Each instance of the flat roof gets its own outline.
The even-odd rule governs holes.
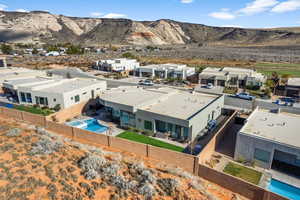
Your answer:
[[[103,81],[96,80],[90,79],[81,79],[75,78],[73,79],[62,79],[57,82],[54,82],[49,84],[45,84],[45,87],[38,88],[39,86],[37,88],[33,88],[34,90],[43,91],[50,93],[64,93],[76,90],[90,86],[95,84],[105,82]]]
[[[17,78],[13,79],[9,79],[5,82],[7,83],[15,86],[20,86],[18,85],[22,86],[24,84],[31,84],[33,85],[38,84],[42,84],[43,82],[51,80],[51,79],[43,77],[37,77],[33,76],[31,77]]]
[[[241,133],[252,136],[258,137],[264,139],[270,140],[276,142],[289,145],[300,148],[300,119],[300,115],[298,115],[287,113],[271,113],[270,111],[257,109],[251,114],[246,123],[240,131]]]
[[[290,78],[288,81],[287,85],[292,86],[300,86],[300,78]]]
[[[121,104],[134,107],[137,107],[146,102],[148,102],[156,99],[162,96],[163,95],[168,93],[169,92],[163,89],[151,89],[153,90],[148,89],[144,89],[141,87],[120,87],[118,88],[112,89],[104,92],[104,93],[99,97],[105,101]]]
[[[124,105],[131,106],[142,111],[144,111],[158,114],[185,120],[187,120],[202,109],[219,97],[219,95],[213,95],[198,93],[191,93],[187,91],[184,91],[168,88],[151,89],[138,87],[128,87],[124,88],[118,88],[107,91],[102,94],[100,98],[105,101]]]
[[[199,93],[191,93],[186,91],[182,91],[178,90],[177,92],[170,95],[166,97],[167,98],[154,104],[143,107],[142,110],[149,111],[147,112],[155,113],[160,115],[164,115],[180,119],[187,120],[205,107],[219,97],[219,96],[215,95],[211,95]]]

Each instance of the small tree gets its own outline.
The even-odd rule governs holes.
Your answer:
[[[10,45],[2,44],[1,46],[1,50],[3,54],[11,54],[13,50],[11,46]]]
[[[37,49],[35,47],[32,52],[32,54],[34,54],[35,55],[39,53]]]

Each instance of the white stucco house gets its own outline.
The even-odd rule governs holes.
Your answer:
[[[24,105],[38,105],[53,108],[58,105],[63,109],[97,97],[102,91],[106,90],[106,82],[90,79],[81,79],[77,78],[69,79],[54,78],[44,77],[28,77],[24,78],[11,79],[7,80],[3,83],[3,87],[5,91],[10,93],[16,98],[18,103]]]
[[[192,140],[205,129],[209,121],[216,119],[221,115],[221,111],[224,105],[224,97],[221,95],[211,95],[178,90],[168,88],[152,89],[148,89],[137,87],[125,87],[123,88],[117,88],[105,91],[100,95],[99,102],[103,105],[114,121],[118,122],[123,127],[135,127],[141,130],[149,131],[162,134],[169,134],[172,138],[177,139]]]
[[[140,65],[138,61],[134,59],[130,59],[122,58],[121,59],[105,60],[101,60],[96,62],[94,66],[95,69],[103,71],[115,72],[128,71],[132,71],[139,67]]]
[[[179,78],[183,80],[187,79],[186,78],[191,76],[195,74],[195,68],[191,67],[186,66],[188,65],[176,64],[158,64],[160,65],[155,65],[139,66],[141,67],[135,69],[135,75],[141,77],[146,77],[153,78],[155,77],[164,79],[171,78]]]

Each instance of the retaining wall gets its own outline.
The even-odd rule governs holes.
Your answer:
[[[109,140],[108,136],[100,134],[98,134],[88,131],[81,129],[76,128],[72,128],[73,130],[73,139],[76,140],[86,142],[92,144],[106,146],[110,145],[108,144]]]
[[[146,157],[148,156],[147,149],[148,148],[146,144],[138,143],[123,139],[114,137],[110,137],[110,145],[111,147],[119,149],[124,151],[131,152],[140,156]]]
[[[46,129],[56,133],[61,134],[70,138],[73,138],[73,129],[72,127],[61,124],[55,123],[56,122],[47,121],[46,124]]]

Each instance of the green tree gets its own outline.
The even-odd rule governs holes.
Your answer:
[[[11,54],[13,50],[11,46],[10,45],[2,44],[1,46],[1,50],[3,54]]]
[[[66,53],[69,54],[83,54],[84,52],[83,48],[79,47],[81,46],[76,46],[72,45],[67,49]]]

